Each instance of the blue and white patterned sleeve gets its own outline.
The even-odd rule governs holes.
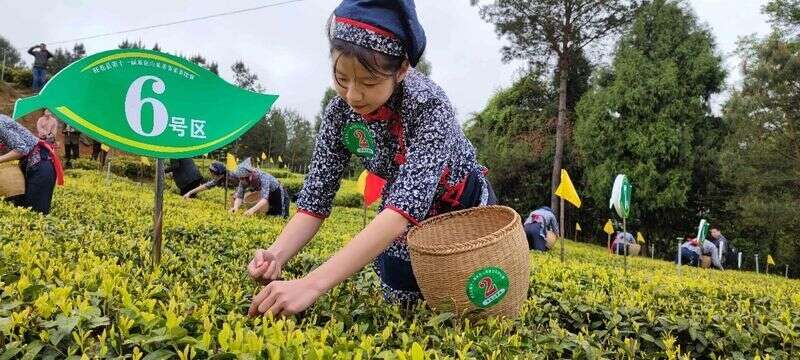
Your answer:
[[[19,123],[7,116],[0,114],[0,143],[6,146],[8,151],[13,150],[27,156],[34,148],[38,142],[38,139],[28,130]]]
[[[298,195],[297,203],[298,211],[320,218],[325,218],[330,215],[335,195],[339,188],[342,175],[351,155],[342,142],[341,137],[342,128],[344,123],[344,114],[348,114],[347,106],[341,98],[334,97],[326,108],[316,141],[309,169],[302,188]]]
[[[398,212],[411,222],[415,224],[425,219],[433,203],[436,191],[451,149],[456,145],[457,137],[451,135],[460,132],[452,108],[446,100],[433,98],[421,107],[418,114],[414,114],[412,128],[408,130],[406,162],[400,166],[396,181],[390,187],[385,203],[385,207]]]
[[[269,174],[263,172],[259,174],[260,188],[260,196],[262,199],[269,200],[269,194],[274,190],[280,187],[280,185],[275,177]]]
[[[244,182],[242,181],[241,180],[234,194],[234,197],[240,199],[244,199],[245,191]]]

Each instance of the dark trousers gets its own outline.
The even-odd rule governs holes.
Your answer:
[[[56,180],[55,170],[51,159],[46,151],[42,151],[42,158],[40,162],[29,169],[25,173],[26,190],[20,205],[24,207],[29,207],[33,210],[45,214],[49,214],[51,207],[52,197]]]
[[[288,212],[289,198],[288,194],[284,188],[281,186],[269,194],[267,215],[276,216],[288,217]]]
[[[529,249],[533,250],[544,251],[548,251],[546,244],[546,240],[542,233],[541,223],[533,222],[523,226],[529,247]]]
[[[33,67],[32,72],[33,79],[32,80],[32,90],[35,92],[39,92],[46,82],[47,72],[45,68],[37,67]]]
[[[204,181],[202,178],[196,180],[181,188],[179,188],[180,194],[180,195],[184,195],[190,191],[198,187],[204,183]],[[195,198],[196,194],[194,194],[190,197]]]
[[[682,247],[680,256],[681,264],[686,265],[699,266],[700,262],[699,255],[695,252],[687,248]],[[678,259],[677,256],[675,262],[678,263]]]
[[[67,165],[70,165],[72,160],[74,159],[78,159],[80,155],[80,146],[79,141],[78,143],[72,144],[65,144],[65,156]]]

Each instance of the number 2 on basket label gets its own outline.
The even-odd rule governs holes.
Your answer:
[[[508,291],[509,287],[509,279],[507,274],[501,269],[497,267],[487,267],[478,270],[469,277],[466,288],[467,296],[474,305],[480,308],[487,308],[498,304],[504,297]]]

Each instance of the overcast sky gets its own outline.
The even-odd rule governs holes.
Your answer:
[[[114,48],[125,39],[140,40],[150,47],[157,42],[164,51],[189,55],[199,53],[219,63],[224,78],[231,80],[230,64],[242,59],[259,77],[267,92],[280,94],[277,106],[296,109],[311,121],[318,111],[324,90],[330,83],[327,41],[324,32],[325,22],[338,1],[307,0],[255,11],[127,34],[111,36],[83,41],[89,54]],[[230,2],[201,0],[137,1],[39,0],[0,0],[2,15],[0,33],[19,49],[22,54],[33,44],[43,42],[49,43],[158,24],[279,2],[281,0],[239,0]],[[429,38],[426,56],[432,63],[433,71],[432,77],[449,95],[462,122],[473,112],[480,111],[495,91],[512,83],[522,66],[521,62],[503,64],[499,52],[504,40],[496,38],[493,26],[480,19],[477,8],[469,6],[469,0],[417,0],[418,14]],[[732,55],[738,37],[755,33],[765,35],[770,28],[759,9],[767,0],[690,0],[690,4],[699,18],[713,30],[721,53],[726,57],[726,66],[731,73],[729,84],[738,80],[737,61]],[[28,65],[33,61],[29,55],[22,55]],[[72,48],[72,43],[50,46]]]

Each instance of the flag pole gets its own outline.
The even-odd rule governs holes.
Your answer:
[[[226,170],[225,177],[224,193],[223,200],[223,205],[226,211],[228,208],[227,206],[228,202],[227,204],[228,182],[228,170]]]
[[[367,205],[364,199],[362,197],[363,209],[363,228],[366,228],[367,218]]]
[[[561,240],[561,248],[560,259],[563,264],[565,256],[564,241],[565,232],[564,213],[564,201],[563,197],[560,197],[560,220],[561,228],[560,226]]]

